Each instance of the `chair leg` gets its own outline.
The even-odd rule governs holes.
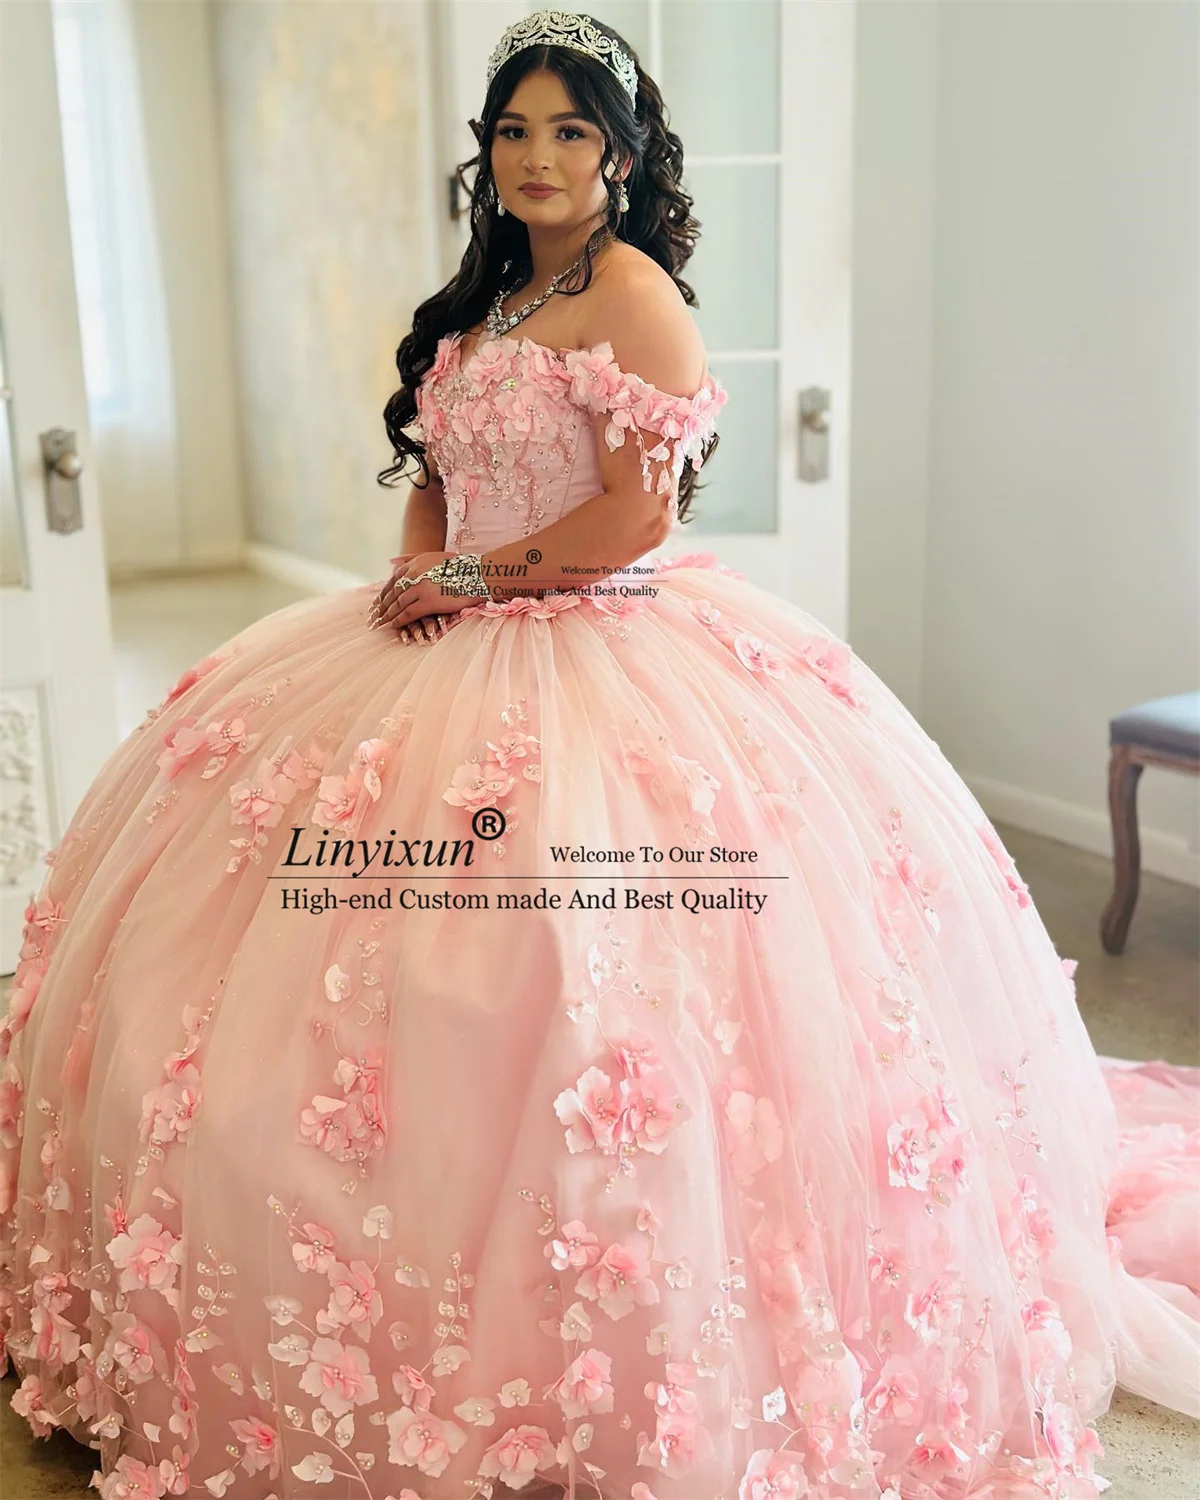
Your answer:
[[[1113,839],[1114,889],[1101,920],[1101,937],[1104,948],[1112,955],[1123,952],[1138,895],[1140,875],[1140,846],[1137,816],[1136,793],[1143,766],[1127,745],[1119,745],[1112,748],[1109,771],[1109,805]]]

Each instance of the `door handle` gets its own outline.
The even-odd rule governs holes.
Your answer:
[[[831,393],[827,388],[813,386],[800,391],[798,403],[798,477],[802,482],[816,483],[829,478],[829,412]]]
[[[75,432],[60,428],[53,428],[39,434],[43,463],[47,523],[49,531],[65,534],[78,530],[83,525],[80,479],[84,466],[75,449]]]

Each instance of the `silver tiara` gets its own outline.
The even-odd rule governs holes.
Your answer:
[[[632,104],[636,105],[637,71],[634,62],[619,44],[598,29],[587,16],[563,11],[547,10],[530,14],[507,28],[491,55],[487,69],[487,83],[489,87],[496,72],[514,54],[528,47],[545,44],[570,48],[600,61],[612,71],[624,87]]]

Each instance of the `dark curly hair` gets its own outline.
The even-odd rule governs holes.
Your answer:
[[[591,24],[620,44],[634,62],[638,80],[636,111],[623,87],[608,66],[570,48],[544,44],[519,50],[498,69],[486,94],[482,121],[470,121],[480,147],[478,155],[456,168],[457,179],[470,197],[471,238],[456,276],[415,310],[412,330],[397,347],[396,364],[402,387],[389,398],[382,415],[398,461],[379,473],[376,480],[387,487],[404,479],[407,459],[416,458],[425,488],[431,479],[423,444],[403,431],[417,416],[416,391],[444,335],[469,329],[482,321],[501,288],[506,295],[531,281],[532,268],[527,229],[517,215],[499,215],[490,158],[497,118],[525,74],[542,68],[559,76],[577,112],[600,129],[605,139],[602,175],[610,162],[632,161],[624,182],[603,175],[609,198],[609,218],[589,238],[583,252],[582,282],[564,295],[578,295],[591,283],[593,256],[610,234],[637,247],[668,271],[689,307],[698,304],[694,290],[679,274],[693,253],[701,223],[690,214],[693,199],[680,188],[684,152],[680,138],[668,128],[666,110],[658,86],[643,70],[632,47],[615,31],[589,16]],[[683,520],[698,480],[690,460],[685,460],[680,477],[678,514]],[[714,433],[703,446],[702,463],[706,462],[720,439]],[[622,214],[617,204],[622,184],[628,195],[629,209]],[[473,165],[478,168],[472,188],[462,174]]]

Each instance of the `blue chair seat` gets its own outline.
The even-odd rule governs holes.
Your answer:
[[[1110,743],[1136,745],[1141,748],[1200,762],[1200,690],[1147,701],[1116,716],[1110,722]]]

